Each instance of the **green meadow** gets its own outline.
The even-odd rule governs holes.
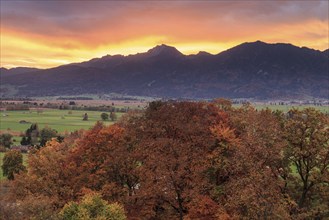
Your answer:
[[[40,129],[41,129],[47,126],[57,130],[57,131],[61,133],[65,132],[69,132],[81,129],[88,129],[92,127],[97,121],[102,121],[100,116],[102,112],[96,111],[89,111],[67,110],[49,109],[45,109],[42,113],[38,113],[36,110],[24,111],[4,111],[0,112],[0,131],[3,133],[9,133],[13,134],[14,145],[18,145],[21,140],[20,133],[24,133],[31,125],[33,123],[37,123]],[[5,153],[0,152],[0,167],[3,162],[3,158]],[[88,115],[88,121],[83,121],[83,116],[86,112]],[[24,165],[26,165],[27,158],[27,154],[23,154]],[[4,178],[2,169],[0,168],[0,180]],[[109,121],[103,122],[108,125],[114,123]],[[116,113],[118,118],[123,114],[121,113]],[[22,121],[26,121],[28,123],[19,123]]]
[[[36,110],[24,111],[2,111],[0,115],[0,130],[3,134],[5,132],[12,133],[15,140],[20,141],[19,133],[26,131],[32,123],[37,123],[40,129],[47,126],[57,130],[57,131],[61,133],[74,131],[80,129],[88,129],[92,127],[97,121],[102,121],[100,116],[102,112],[98,111],[65,110],[53,109],[44,109],[42,113],[38,113]],[[286,112],[293,108],[304,109],[302,108],[310,107],[314,108],[324,113],[329,113],[329,106],[302,106],[280,105],[254,105],[256,109],[263,109],[268,108],[272,110],[280,110]],[[86,112],[88,115],[88,121],[83,121],[83,116]],[[116,113],[119,119],[123,113]],[[114,122],[106,121],[105,124],[109,125]],[[234,107],[238,107],[242,105],[234,105]],[[27,123],[22,123],[23,120]]]
[[[12,133],[16,136],[15,132],[25,132],[29,128],[32,123],[37,123],[40,129],[41,129],[47,126],[57,130],[59,132],[69,132],[81,129],[88,129],[94,125],[98,121],[102,121],[100,116],[102,112],[96,111],[90,111],[68,110],[49,109],[45,109],[42,113],[38,113],[36,110],[24,111],[2,111],[0,117],[0,131]],[[88,121],[83,121],[83,116],[86,112],[88,115]],[[123,114],[121,113],[116,113],[118,118]],[[105,124],[111,124],[112,122],[106,120]],[[26,123],[22,123],[23,120]]]

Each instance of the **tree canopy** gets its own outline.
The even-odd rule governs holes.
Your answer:
[[[128,219],[195,219],[324,219],[329,217],[329,181],[328,116],[313,109],[298,110],[294,109],[287,114],[267,109],[259,111],[247,104],[235,109],[227,100],[218,99],[211,103],[201,102],[154,102],[143,112],[128,114],[114,125],[106,126],[99,122],[88,131],[72,133],[60,143],[54,139],[47,142],[45,146],[29,156],[27,172],[16,175],[11,187],[11,201],[20,201],[20,208],[27,206],[33,198],[40,198],[40,203],[33,206],[47,210],[51,213],[87,213],[78,207],[91,192],[97,192],[99,196],[97,200],[104,204],[121,204]],[[23,216],[36,216],[37,208],[32,212],[21,211]],[[3,211],[10,215],[10,207]]]

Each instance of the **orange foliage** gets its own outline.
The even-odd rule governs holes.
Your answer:
[[[130,114],[113,126],[105,126],[99,123],[85,133],[78,132],[67,137],[62,143],[52,140],[45,147],[30,155],[28,163],[28,172],[16,176],[12,184],[13,201],[25,204],[33,198],[40,198],[40,205],[37,201],[26,216],[37,216],[42,206],[48,212],[44,214],[50,216],[59,211],[68,201],[77,201],[83,196],[92,192],[100,193],[106,201],[123,203],[129,219],[284,219],[325,217],[328,210],[328,129],[328,116],[312,111],[301,112],[295,111],[293,118],[287,118],[281,113],[268,110],[257,111],[249,105],[245,105],[240,108],[233,108],[230,103],[224,100],[216,100],[212,103],[192,102],[153,102],[144,113]],[[292,174],[291,167],[293,163],[297,164],[297,174]],[[49,204],[43,203],[47,199]]]

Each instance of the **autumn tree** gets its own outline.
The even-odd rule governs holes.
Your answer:
[[[269,110],[257,111],[248,104],[236,109],[232,109],[227,113],[231,116],[229,120],[230,128],[225,127],[221,123],[215,126],[212,131],[218,140],[218,145],[219,155],[214,167],[213,175],[216,177],[216,186],[214,192],[220,203],[224,205],[229,215],[233,218],[262,219],[268,219],[289,218],[289,210],[284,196],[279,189],[284,183],[279,177],[279,171],[283,166],[282,161],[283,159],[282,152],[285,145],[282,134],[281,127],[273,113]]]
[[[24,205],[26,200],[32,199],[29,197],[38,197],[43,198],[41,202],[45,200],[49,201],[47,206],[56,207],[61,207],[66,203],[77,197],[72,190],[72,182],[73,178],[76,174],[76,172],[68,166],[68,159],[69,153],[75,142],[82,134],[81,132],[75,132],[65,138],[64,142],[60,143],[53,139],[46,144],[43,148],[41,148],[34,153],[29,154],[27,172],[25,173],[21,173],[16,176],[10,192],[14,201],[19,200]],[[43,206],[43,204],[34,203],[37,208],[39,205]],[[30,213],[27,215],[32,216],[37,213]]]
[[[288,142],[287,148],[285,150],[285,158],[288,162],[291,169],[291,174],[287,180],[287,185],[289,193],[295,200],[298,205],[299,210],[294,210],[297,212],[304,213],[303,218],[329,217],[329,160],[329,121],[328,116],[312,108],[308,108],[303,110],[293,109],[289,111],[287,120],[285,124],[285,135]]]
[[[207,159],[207,154],[212,151],[215,145],[215,139],[211,133],[210,128],[216,121],[220,121],[225,115],[218,114],[218,110],[215,106],[204,103],[178,102],[156,102],[151,103],[144,116],[131,122],[133,136],[138,137],[137,142],[139,152],[142,159],[141,163],[140,188],[139,197],[143,204],[144,215],[155,218],[176,218],[183,219],[188,213],[188,207],[191,200],[197,195],[202,195],[207,196],[207,190],[208,182],[205,173],[209,165]]]
[[[67,202],[78,199],[90,190],[100,192],[107,201],[125,201],[137,189],[136,185],[139,183],[137,175],[133,173],[139,165],[134,158],[130,156],[129,150],[130,146],[125,144],[124,133],[124,129],[116,125],[107,127],[99,123],[81,137],[81,133],[69,135],[61,144],[54,139],[47,142],[46,146],[42,148],[35,153],[30,155],[28,161],[29,165],[27,173],[18,176],[13,185],[12,193],[14,198],[23,202],[31,196],[37,197],[48,198],[51,206],[59,208],[64,206]]]
[[[3,163],[1,167],[3,171],[3,175],[7,177],[9,180],[13,180],[14,178],[14,174],[18,174],[20,172],[25,170],[25,166],[23,164],[23,157],[21,153],[18,151],[13,150],[6,152],[3,158]]]
[[[223,110],[227,111],[231,111],[232,109],[232,102],[229,100],[221,98],[216,98],[218,99],[214,99],[212,102],[214,105]]]
[[[124,197],[135,194],[136,187],[139,182],[136,169],[139,165],[137,159],[133,156],[134,152],[131,146],[125,139],[125,129],[117,125],[105,126],[98,122],[78,143],[77,141],[78,147],[72,150],[72,154],[70,157],[70,165],[80,174],[75,177],[73,186],[76,192],[84,187],[96,191],[100,191],[104,197],[108,200],[124,201]]]

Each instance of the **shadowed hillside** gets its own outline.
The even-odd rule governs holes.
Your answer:
[[[201,52],[195,55],[183,55],[176,48],[164,45],[157,46],[144,53],[126,56],[118,55],[108,55],[101,58],[96,58],[86,62],[71,64],[43,70],[29,69],[23,74],[24,68],[13,70],[1,69],[1,85],[14,88],[15,96],[40,96],[90,94],[104,94],[113,92],[130,95],[166,97],[174,98],[178,97],[193,98],[212,98],[216,97],[272,99],[283,98],[329,98],[328,89],[329,80],[328,53],[306,48],[301,48],[288,44],[269,44],[259,41],[251,43],[245,43],[213,56],[205,52]],[[6,89],[1,88],[1,97],[9,96]]]

